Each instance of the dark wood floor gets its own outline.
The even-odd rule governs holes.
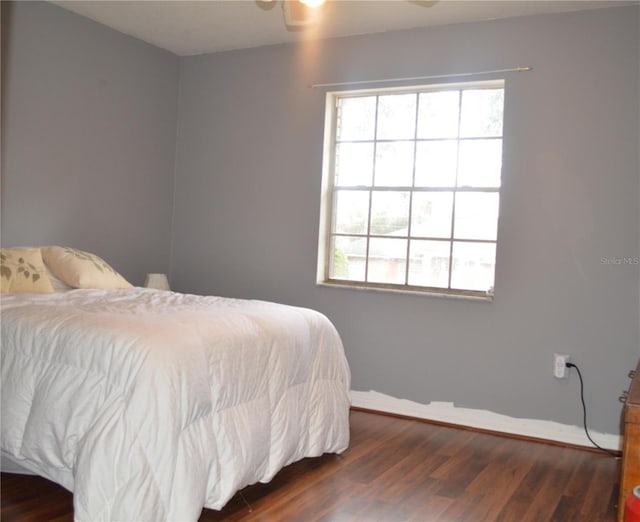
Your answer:
[[[533,522],[558,521],[613,522],[616,518],[616,503],[619,461],[605,454],[532,442],[354,411],[351,415],[352,445],[342,456],[330,455],[302,461],[285,468],[270,483],[251,486],[236,495],[222,511],[203,510],[200,522],[224,521],[396,521]],[[1,521],[72,521],[72,498],[70,493],[44,479],[1,474]]]

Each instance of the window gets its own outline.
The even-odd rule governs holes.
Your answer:
[[[323,192],[318,271],[318,283],[371,288],[492,298],[494,281],[502,159],[504,81],[490,81],[441,86],[427,86],[402,89],[341,92],[328,93]]]

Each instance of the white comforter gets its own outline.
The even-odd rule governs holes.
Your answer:
[[[343,451],[348,445],[349,371],[337,331],[322,314],[310,310],[264,302],[205,297],[138,288],[118,291],[77,290],[59,294],[2,296],[2,452],[30,470],[55,481],[74,492],[75,520],[198,520],[202,506],[219,509],[244,485],[269,481],[281,467],[304,457]]]

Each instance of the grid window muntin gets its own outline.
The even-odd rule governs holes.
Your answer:
[[[327,93],[329,138],[326,142],[325,195],[321,228],[318,282],[349,286],[429,293],[491,298],[493,290],[501,170],[504,80],[380,90]],[[443,122],[433,130],[423,125],[421,100],[437,99],[431,108],[436,114],[443,105],[457,103],[457,122]],[[494,94],[496,107],[490,118],[471,119],[465,114],[478,108],[467,101],[474,96],[482,101],[482,93]],[[444,164],[441,157],[456,158],[451,169],[425,180],[425,165]],[[430,212],[440,212],[440,218],[425,224],[420,221],[420,205],[426,204]],[[412,110],[389,111],[387,105],[394,100],[414,101]],[[418,259],[431,261],[432,275],[417,269]],[[348,118],[357,125],[343,126],[344,108],[352,101]],[[373,115],[357,105],[376,104]],[[402,123],[390,129],[386,122],[395,119]],[[344,218],[345,212],[355,213],[357,217]]]

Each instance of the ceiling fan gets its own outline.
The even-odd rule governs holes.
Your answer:
[[[298,30],[318,24],[321,18],[322,7],[328,0],[259,0],[255,2],[263,9],[270,10],[278,3],[280,3],[283,11],[285,25],[288,30]],[[437,3],[438,0],[404,0],[410,3],[424,7],[430,7]]]

